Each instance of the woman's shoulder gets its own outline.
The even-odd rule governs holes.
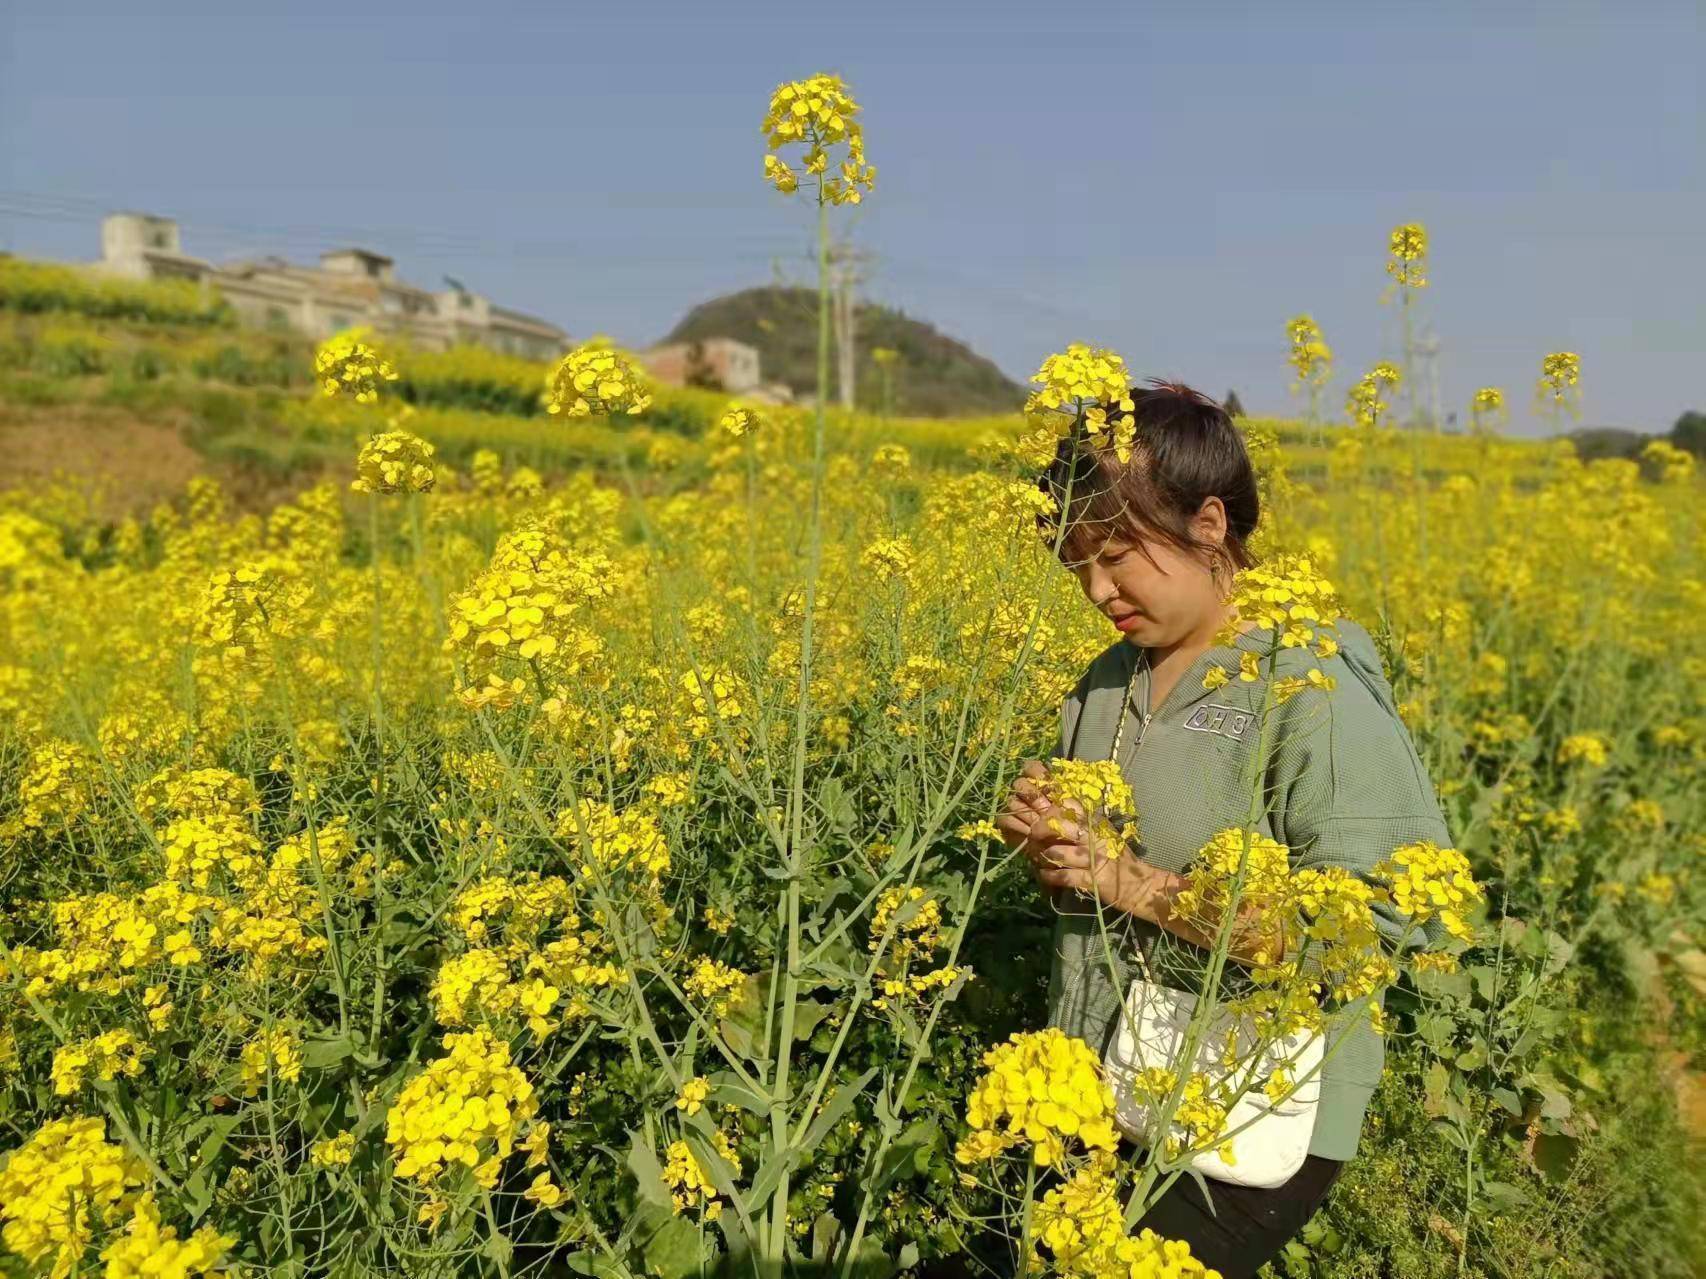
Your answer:
[[[1135,658],[1135,650],[1124,639],[1113,641],[1091,659],[1077,681],[1069,697],[1080,701],[1094,688],[1109,686],[1123,686],[1129,678]]]

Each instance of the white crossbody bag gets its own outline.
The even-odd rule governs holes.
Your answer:
[[[1254,1081],[1230,1109],[1224,1132],[1229,1132],[1233,1163],[1222,1158],[1217,1145],[1194,1156],[1188,1166],[1206,1177],[1245,1186],[1271,1188],[1283,1184],[1300,1169],[1308,1153],[1319,1099],[1323,1036],[1302,1030],[1262,1046],[1259,1062],[1251,1060],[1261,1040],[1247,1018],[1240,1018],[1224,1008],[1216,1009],[1201,1032],[1191,1065],[1178,1061],[1198,998],[1192,993],[1156,983],[1140,946],[1136,955],[1145,975],[1133,979],[1102,1063],[1115,1097],[1115,1124],[1130,1140],[1149,1141],[1155,1107],[1135,1094],[1133,1079],[1147,1068],[1162,1067],[1183,1075],[1196,1072],[1218,1081],[1228,1074],[1221,1064],[1230,1036],[1236,1036],[1233,1058],[1240,1078]],[[1283,1066],[1290,1080],[1303,1080],[1279,1105],[1271,1102],[1260,1087],[1274,1069]],[[1117,760],[1126,714],[1122,704],[1111,759]],[[1126,699],[1135,683],[1135,668]]]
[[[1178,1060],[1198,997],[1140,976],[1133,979],[1103,1064],[1115,1097],[1115,1124],[1129,1139],[1148,1141],[1155,1107],[1136,1096],[1132,1079],[1148,1067],[1164,1067],[1182,1074],[1196,1072],[1218,1081],[1228,1073],[1220,1063],[1230,1034],[1237,1034],[1237,1074],[1254,1082],[1230,1108],[1226,1126],[1234,1162],[1223,1160],[1217,1147],[1193,1155],[1189,1166],[1207,1177],[1246,1186],[1269,1188],[1281,1185],[1300,1169],[1308,1153],[1319,1099],[1323,1038],[1318,1032],[1297,1032],[1266,1045],[1257,1061],[1250,1060],[1258,1042],[1247,1021],[1218,1008],[1200,1036],[1193,1063],[1187,1068]],[[1272,1070],[1284,1066],[1289,1078],[1304,1081],[1280,1104],[1271,1103],[1260,1087]]]

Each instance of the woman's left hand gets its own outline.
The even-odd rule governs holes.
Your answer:
[[[1055,841],[1040,849],[1032,858],[1039,880],[1045,887],[1081,891],[1113,907],[1148,919],[1146,908],[1165,873],[1135,855],[1124,844],[1111,846],[1089,829],[1080,806],[1069,800],[1066,806],[1055,809],[1060,833]]]

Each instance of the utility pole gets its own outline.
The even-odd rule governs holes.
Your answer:
[[[1442,406],[1440,393],[1439,356],[1441,344],[1439,339],[1429,326],[1416,341],[1416,351],[1425,365],[1428,397],[1427,422],[1429,429],[1436,432],[1440,429]]]
[[[837,358],[839,401],[842,408],[854,409],[857,370],[855,320],[858,286],[868,278],[865,268],[874,259],[870,252],[854,248],[848,240],[832,241],[828,251],[831,297],[831,314]]]

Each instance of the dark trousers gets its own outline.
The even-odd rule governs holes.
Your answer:
[[[1219,1271],[1224,1279],[1251,1279],[1265,1262],[1273,1258],[1313,1215],[1343,1166],[1342,1162],[1311,1155],[1288,1181],[1274,1188],[1245,1187],[1211,1179],[1207,1180],[1212,1208],[1193,1177],[1182,1175],[1144,1215],[1139,1224],[1162,1236],[1188,1241],[1194,1254],[1205,1266]]]

